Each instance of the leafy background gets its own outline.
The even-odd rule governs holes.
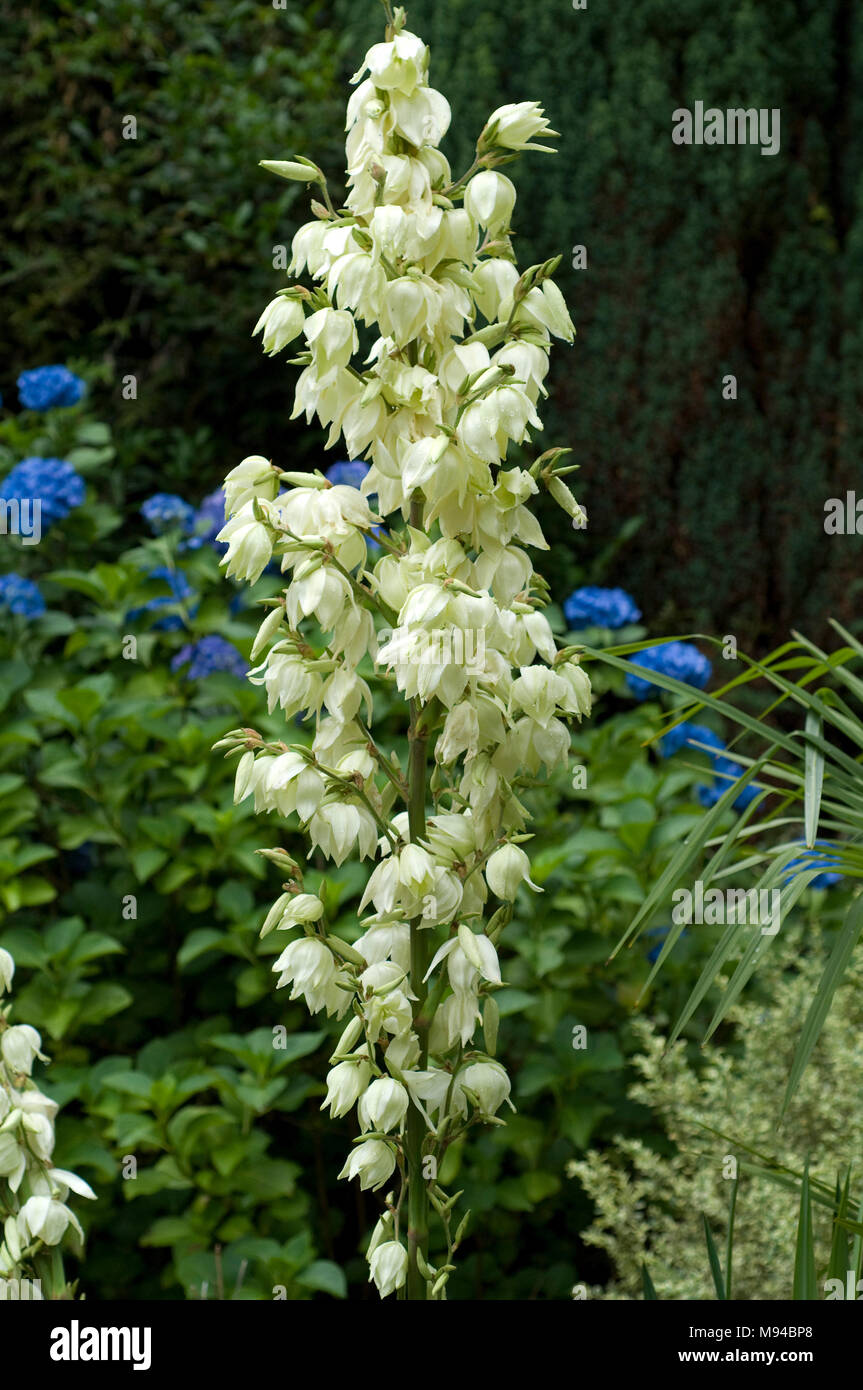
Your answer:
[[[285,279],[272,262],[303,216],[296,188],[265,177],[256,160],[307,152],[338,178],[345,79],[381,26],[378,4],[346,4],[98,1],[1,5],[0,58],[17,75],[0,96],[8,137],[2,155],[4,343],[0,351],[0,474],[31,454],[68,458],[88,482],[87,502],[32,552],[5,537],[1,568],[38,577],[49,611],[35,624],[3,614],[0,656],[0,941],[17,956],[16,1016],[41,1028],[54,1061],[43,1084],[63,1103],[58,1159],[97,1187],[80,1285],[90,1298],[129,1297],[370,1297],[361,1246],[377,1203],[334,1181],[352,1130],[319,1115],[332,1030],[275,994],[259,923],[280,886],[256,848],[298,841],[231,802],[231,771],[209,748],[228,727],[262,721],[259,692],[226,673],[191,682],[170,665],[183,644],[217,632],[247,657],[257,619],[219,575],[217,553],[150,537],[138,508],[153,491],[179,492],[196,504],[246,452],[266,452],[288,467],[321,465],[321,435],[288,422],[292,369],[263,358],[249,336],[259,309]],[[578,582],[626,583],[655,637],[673,631],[732,632],[759,651],[797,625],[817,638],[829,613],[853,622],[859,598],[859,541],[823,537],[822,504],[860,476],[860,13],[848,3],[633,4],[620,11],[415,0],[409,20],[432,45],[432,76],[454,105],[449,157],[460,168],[493,105],[540,95],[561,138],[561,155],[519,165],[521,262],[564,252],[560,278],[580,333],[574,350],[557,356],[546,438],[572,446],[592,530],[576,540],[551,514],[549,576],[558,605]],[[518,1109],[507,1125],[450,1152],[448,1173],[476,1214],[452,1297],[567,1299],[574,1283],[615,1289],[614,1242],[586,1241],[598,1207],[567,1165],[630,1141],[667,1154],[673,1146],[663,1096],[633,1098],[640,1016],[676,1017],[713,942],[684,937],[657,982],[642,994],[660,932],[608,961],[610,952],[701,808],[705,758],[658,756],[659,704],[636,706],[611,676],[592,722],[575,736],[575,755],[591,768],[587,791],[563,778],[531,794],[540,900],[524,899],[509,931],[502,1034]],[[670,144],[670,111],[695,101],[782,107],[783,153],[771,160],[750,149],[679,150]],[[66,361],[89,379],[86,402],[42,416],[18,410],[14,382],[19,370]],[[168,632],[128,615],[165,591],[147,576],[165,563],[186,573],[199,605]],[[351,866],[327,875],[341,935],[352,940],[364,875]],[[843,887],[804,897],[800,916],[830,928]],[[745,1065],[735,1019],[714,1040]],[[721,402],[721,375],[737,373],[740,400]],[[702,1015],[685,1032],[696,1076]],[[588,245],[588,271],[567,268],[576,243]],[[136,115],[138,139],[121,138],[125,114]],[[577,1025],[589,1027],[590,1048],[572,1046]],[[272,1027],[286,1025],[286,1048],[273,1051]],[[121,655],[129,632],[138,638],[137,661]],[[137,377],[137,399],[123,398],[125,375]],[[763,1119],[779,1096],[756,1095]]]

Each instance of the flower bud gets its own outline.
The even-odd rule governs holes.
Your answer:
[[[535,101],[525,101],[518,103],[509,103],[498,108],[492,113],[480,138],[479,147],[496,146],[519,151],[528,149],[554,153],[553,147],[529,143],[537,136],[553,138],[559,134],[551,129],[548,121],[543,114],[543,108]]]
[[[265,617],[258,631],[250,653],[250,659],[253,663],[266,648],[279,631],[285,617],[285,611],[282,605],[278,604]]]
[[[291,896],[288,892],[284,892],[275,902],[268,912],[264,920],[260,933],[261,939],[270,933],[280,922]]]
[[[293,181],[309,182],[318,181],[321,176],[321,172],[315,165],[293,161],[279,161],[265,160],[259,162],[260,166],[280,176]]]
[[[577,529],[583,529],[586,524],[586,514],[575,498],[568,486],[558,477],[554,475],[548,483],[548,490],[558,503],[577,525]]]
[[[340,1036],[333,1053],[333,1057],[343,1057],[350,1052],[361,1035],[363,1028],[363,1020],[355,1014]]]

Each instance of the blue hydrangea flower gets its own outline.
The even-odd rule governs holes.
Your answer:
[[[7,500],[39,499],[41,504],[41,523],[43,530],[55,522],[64,518],[85,500],[85,483],[69,462],[54,458],[31,457],[18,462],[0,484],[0,498]]]
[[[841,882],[843,873],[831,871],[841,865],[841,860],[832,856],[827,852],[836,848],[828,841],[816,840],[814,848],[805,850],[802,856],[792,861],[788,866],[788,877],[782,881],[788,883],[799,873],[808,871],[818,867],[823,867],[823,872],[819,873],[810,883],[808,887],[819,890],[824,890]]]
[[[724,756],[725,743],[709,726],[685,722],[670,730],[660,741],[659,746],[662,755],[666,757],[672,756],[686,746],[697,752],[705,752],[711,759],[716,776],[713,784],[696,786],[696,794],[701,804],[707,809],[714,806],[733,781],[742,775],[744,768],[732,759]],[[758,796],[758,788],[749,783],[738,795],[732,804],[735,810],[742,811]]]
[[[171,670],[177,672],[182,666],[189,665],[184,677],[189,680],[199,680],[217,672],[226,672],[240,678],[244,678],[248,669],[246,661],[232,644],[216,634],[210,634],[193,643],[185,645],[174,657],[171,662]]]
[[[178,495],[166,493],[157,493],[148,498],[139,509],[154,534],[158,535],[170,529],[178,527],[185,531],[190,528],[195,516],[195,508]]]
[[[205,544],[212,544],[219,550],[227,549],[227,542],[216,542],[216,537],[225,524],[225,495],[223,487],[219,487],[204,498],[195,512],[189,527],[190,538],[187,544],[189,548],[198,548]]]
[[[23,372],[16,378],[20,403],[24,408],[43,412],[51,408],[72,406],[82,399],[86,388],[84,381],[64,366],[55,364],[41,367]]]
[[[359,488],[369,471],[369,465],[361,460],[353,460],[349,461],[338,461],[332,464],[325,472],[325,476],[332,485],[346,485]]]
[[[713,807],[728,789],[744,772],[743,766],[729,758],[717,757],[713,760],[717,778],[711,786],[698,786],[696,790],[699,800],[706,809]],[[749,782],[739,793],[732,803],[733,810],[744,811],[758,795],[758,788]]]
[[[153,597],[142,606],[130,611],[127,616],[131,622],[146,613],[159,612],[165,609],[174,607],[179,603],[185,603],[194,596],[194,591],[184,572],[164,567],[158,567],[148,573],[148,580],[164,582],[170,591],[169,595]],[[181,629],[184,625],[183,619],[179,614],[169,613],[153,624],[154,631],[173,631]],[[189,612],[193,617],[198,607],[197,603],[189,607]]]
[[[382,553],[383,548],[378,538],[389,534],[383,526],[373,526],[365,535],[366,546],[370,555],[376,555]]]
[[[706,685],[712,673],[711,663],[694,645],[684,642],[675,641],[651,647],[637,653],[631,658],[633,663],[701,689]],[[643,700],[653,691],[659,689],[653,683],[631,671],[626,677],[626,684],[636,699]]]
[[[668,935],[671,928],[667,925],[649,928],[644,935],[649,938],[653,938],[657,939],[658,943],[646,952],[647,960],[652,964],[656,962],[662,950],[665,939]],[[687,935],[688,929],[684,927],[678,940]]]
[[[0,605],[12,613],[30,618],[40,616],[45,610],[45,601],[37,585],[33,581],[14,573],[0,576]]]
[[[604,588],[596,586],[584,586],[574,591],[564,602],[563,610],[570,628],[576,630],[592,626],[616,629],[638,621],[642,615],[631,596],[621,588]]]
[[[723,740],[711,729],[704,725],[685,721],[671,729],[659,742],[659,748],[663,757],[671,757],[685,746],[690,747],[697,751],[705,752],[704,747],[698,748],[695,744],[706,745],[720,752],[726,748]]]

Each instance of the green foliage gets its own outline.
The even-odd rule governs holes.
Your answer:
[[[322,159],[336,158],[335,144],[322,148],[320,131],[337,132],[342,120],[331,95],[336,41],[314,0],[282,8],[240,0],[227,6],[219,0],[96,0],[84,7],[62,0],[18,6],[3,0],[0,63],[16,80],[3,85],[2,122],[9,134],[0,166],[0,192],[7,264],[2,279],[6,327],[0,370],[7,405],[19,370],[80,355],[107,364],[105,386],[124,415],[124,468],[131,486],[146,489],[146,478],[211,488],[253,443],[283,447],[285,385],[281,367],[262,368],[249,348],[251,304],[265,303],[285,280],[274,267],[274,248],[291,244],[298,190],[254,167],[258,159],[289,156],[314,138]],[[137,377],[137,401],[121,395],[121,380],[129,373]]]
[[[785,917],[809,885],[815,884],[826,868],[834,869],[851,884],[863,878],[863,860],[859,846],[863,822],[858,780],[863,751],[863,722],[847,697],[859,702],[863,685],[855,667],[863,652],[863,645],[837,624],[831,623],[847,643],[829,655],[798,634],[759,663],[742,654],[745,670],[715,693],[694,696],[691,687],[661,673],[655,683],[682,700],[670,716],[671,723],[697,716],[704,707],[738,724],[749,755],[736,753],[738,775],[698,826],[692,829],[635,914],[621,941],[630,940],[666,903],[674,888],[691,882],[697,871],[705,888],[722,880],[744,853],[746,868],[758,870],[755,891],[779,894]],[[744,950],[746,912],[730,919],[671,1034],[673,1041],[715,984],[726,964],[737,957],[737,967],[725,984],[704,1038],[711,1037],[775,941],[775,933],[752,934]],[[847,900],[845,917],[810,1004],[786,1084],[784,1107],[789,1103],[827,1018],[837,986],[851,963],[863,924],[863,899],[858,892]],[[620,675],[630,664],[622,658],[633,646],[588,653]],[[744,696],[757,681],[764,706],[763,681],[771,698],[758,719],[746,709]],[[751,785],[758,795],[736,820],[732,813],[739,793]],[[670,951],[682,928],[677,924],[663,950]],[[827,838],[817,839],[820,826]]]
[[[8,537],[10,565],[37,578],[49,608],[39,620],[6,619],[0,641],[0,939],[17,957],[17,1013],[42,1031],[53,1059],[47,1085],[62,1104],[57,1161],[85,1174],[100,1196],[87,1212],[89,1247],[80,1285],[91,1296],[269,1297],[283,1286],[289,1299],[344,1293],[346,1279],[366,1288],[358,1240],[374,1219],[374,1197],[355,1216],[327,1187],[354,1122],[322,1123],[320,1080],[336,1033],[310,1030],[304,1009],[272,994],[271,965],[278,946],[257,933],[278,889],[277,874],[255,851],[263,843],[301,853],[301,845],[232,802],[232,766],[209,751],[228,728],[261,722],[256,689],[226,673],[191,682],[170,666],[180,647],[216,631],[247,655],[261,610],[236,608],[225,623],[225,586],[213,548],[183,549],[179,533],[152,538],[124,491],[109,430],[92,419],[86,403],[72,409],[14,416],[0,427],[3,468],[33,451],[68,456],[91,440],[86,501],[33,548]],[[692,793],[704,768],[660,761],[647,745],[660,724],[657,708],[620,702],[621,681],[611,677],[605,719],[590,722],[576,738],[576,759],[590,771],[586,786],[564,778],[529,793],[538,826],[533,865],[545,895],[525,897],[508,932],[507,988],[500,993],[501,1037],[514,1078],[517,1115],[473,1146],[452,1148],[447,1162],[478,1216],[455,1293],[463,1297],[569,1296],[587,1203],[574,1204],[560,1175],[565,1161],[623,1125],[644,1132],[645,1120],[626,1099],[629,1018],[650,971],[645,952],[631,952],[609,970],[605,958],[683,832],[701,813]],[[365,874],[355,863],[323,875],[314,863],[305,872],[310,891],[325,891],[335,935],[352,942]],[[666,1008],[679,1007],[690,982],[695,943],[685,941],[660,986]],[[166,587],[148,577],[157,566],[182,572],[194,592],[188,601],[146,611]],[[265,574],[252,598],[274,593],[278,579]],[[262,731],[278,738],[282,724],[274,717]],[[528,1241],[525,1214],[537,1221]],[[588,1027],[586,1048],[573,1034]]]
[[[702,1223],[706,1217],[724,1274],[730,1265],[725,1249],[731,1210],[734,1214],[731,1298],[740,1299],[824,1298],[826,1278],[842,1278],[859,1262],[859,1251],[852,1256],[850,1232],[840,1259],[835,1248],[843,1232],[833,1224],[835,1176],[857,1157],[863,1135],[863,1119],[847,1098],[856,1093],[863,1052],[861,1041],[863,967],[858,960],[846,977],[808,1069],[781,1125],[778,1121],[783,1090],[809,996],[822,968],[842,905],[823,906],[823,894],[812,891],[805,918],[784,932],[760,979],[760,995],[733,1008],[734,1035],[721,1050],[713,1046],[699,1059],[691,1045],[680,1042],[670,1047],[660,1023],[638,1020],[640,1080],[630,1089],[630,1100],[651,1110],[666,1131],[661,1143],[620,1136],[604,1151],[596,1150],[568,1166],[595,1203],[596,1215],[584,1239],[606,1251],[615,1266],[612,1285],[594,1291],[604,1298],[636,1298],[642,1290],[642,1264],[646,1261],[658,1298],[703,1299],[716,1297],[714,1276],[705,1247]],[[857,1213],[839,1203],[846,1222]]]
[[[859,551],[853,538],[824,538],[824,502],[857,485],[863,414],[861,382],[861,82],[863,15],[842,0],[743,0],[724,6],[705,0],[639,0],[626,6],[592,5],[575,12],[569,0],[519,6],[484,0],[411,0],[407,21],[432,47],[431,81],[445,73],[454,126],[443,146],[457,173],[470,166],[473,142],[494,104],[539,98],[561,139],[557,158],[534,157],[519,173],[519,205],[532,211],[518,252],[527,263],[552,249],[565,256],[557,276],[578,331],[574,353],[552,370],[552,400],[544,439],[572,447],[576,494],[591,518],[577,550],[590,553],[617,531],[620,518],[640,514],[646,522],[626,554],[626,582],[661,631],[691,628],[736,633],[741,643],[779,642],[794,625],[819,639],[830,614],[847,623],[860,611]],[[765,158],[756,146],[679,147],[671,141],[672,113],[699,100],[707,106],[781,109],[781,152]],[[355,51],[380,35],[377,6],[334,0]],[[737,376],[738,400],[722,400],[722,378]],[[587,270],[571,269],[575,246],[587,247]],[[559,522],[556,537],[565,551],[576,549]]]
[[[146,539],[144,524],[121,495],[110,432],[80,407],[9,420],[2,428],[3,465],[30,451],[66,455],[88,478],[87,500],[32,548],[7,537],[10,565],[37,579],[49,608],[38,619],[5,616],[0,643],[0,939],[16,953],[16,1014],[39,1029],[53,1058],[46,1089],[65,1108],[55,1161],[80,1165],[100,1195],[89,1216],[90,1251],[80,1287],[93,1296],[227,1296],[270,1298],[277,1287],[290,1299],[345,1295],[345,1274],[321,1247],[321,1223],[310,1218],[320,1087],[304,1060],[326,1043],[321,1032],[295,1032],[302,1013],[271,1004],[269,970],[275,947],[257,939],[263,911],[248,883],[258,883],[262,904],[274,895],[273,874],[255,851],[265,837],[247,808],[232,805],[232,768],[212,755],[211,745],[227,728],[248,722],[256,691],[234,674],[216,673],[195,681],[171,664],[181,647],[216,631],[247,655],[257,626],[255,610],[239,609],[224,623],[224,584],[213,548],[181,549],[179,534]],[[183,573],[195,594],[188,602],[146,609],[167,587],[149,577],[157,565]],[[270,577],[259,585],[261,597],[274,587]]]
[[[232,767],[210,751],[227,729],[261,721],[256,690],[228,673],[191,681],[171,664],[181,647],[214,632],[248,655],[261,610],[227,606],[215,550],[184,548],[179,532],[152,538],[125,491],[110,432],[85,403],[75,408],[9,417],[0,427],[0,469],[33,452],[73,458],[87,480],[87,500],[33,548],[7,536],[9,565],[37,579],[49,608],[38,620],[5,617],[0,643],[0,940],[17,959],[16,1014],[41,1029],[53,1060],[46,1086],[60,1104],[57,1162],[83,1173],[100,1195],[87,1211],[89,1244],[80,1287],[91,1297],[220,1297],[305,1299],[367,1289],[358,1242],[374,1218],[377,1199],[366,1197],[355,1214],[327,1187],[353,1134],[352,1121],[321,1122],[322,1074],[339,1025],[310,1028],[305,1009],[273,994],[270,968],[278,946],[257,933],[278,889],[277,873],[254,851],[263,843],[302,853],[301,845],[232,801]],[[594,718],[575,734],[573,768],[526,793],[535,822],[532,869],[543,896],[523,894],[506,935],[506,987],[498,993],[501,1041],[513,1079],[517,1114],[469,1146],[453,1145],[441,1178],[462,1188],[475,1221],[451,1292],[461,1298],[567,1298],[576,1279],[601,1284],[607,1268],[580,1236],[592,1216],[590,1202],[562,1179],[565,1165],[622,1134],[647,1148],[665,1142],[657,1118],[628,1095],[640,1009],[678,1016],[715,943],[709,931],[681,936],[655,982],[649,977],[666,928],[658,906],[649,939],[609,961],[613,947],[704,815],[695,792],[709,771],[704,754],[659,758],[655,741],[667,718],[656,703],[633,705],[610,655],[594,683],[603,694]],[[310,891],[325,892],[335,935],[350,943],[360,932],[355,910],[366,876],[356,863],[326,874],[314,863],[305,873]],[[184,602],[146,609],[166,588],[148,576],[159,566],[184,574],[194,594]],[[564,641],[587,638],[605,651],[612,635],[598,630],[568,635],[559,609],[549,614]],[[279,579],[265,573],[252,598],[273,594]],[[697,1010],[683,1034],[694,1038],[709,1020]],[[645,629],[633,626],[615,637],[643,641]],[[278,738],[282,724],[274,717],[262,731]]]
[[[462,1251],[462,1268],[453,1278],[453,1298],[568,1298],[576,1278],[603,1279],[606,1268],[580,1241],[590,1210],[561,1180],[564,1164],[621,1132],[642,1137],[657,1133],[652,1116],[627,1098],[631,1056],[637,1044],[632,1025],[642,1009],[679,1010],[706,947],[692,935],[683,940],[655,989],[647,987],[656,939],[609,962],[609,955],[625,924],[667,862],[680,835],[703,815],[693,790],[705,776],[704,759],[694,754],[689,767],[658,759],[646,746],[660,725],[656,709],[644,706],[598,712],[574,737],[574,765],[588,768],[587,787],[579,790],[564,775],[531,796],[533,822],[532,873],[544,896],[524,895],[506,932],[505,988],[498,993],[503,1043],[518,1113],[508,1117],[506,1127],[478,1136],[452,1159],[445,1177],[465,1189],[464,1203],[480,1217]]]

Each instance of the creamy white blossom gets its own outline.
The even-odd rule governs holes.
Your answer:
[[[51,1160],[55,1143],[54,1121],[58,1105],[42,1094],[31,1075],[35,1060],[48,1061],[41,1049],[41,1034],[30,1025],[9,1023],[9,1004],[0,1009],[0,1205],[7,1214],[0,1235],[0,1284],[11,1280],[10,1287],[21,1288],[29,1284],[33,1269],[31,1258],[44,1246],[59,1246],[70,1228],[80,1242],[84,1234],[74,1210],[66,1202],[69,1193],[95,1200],[95,1193],[79,1175],[53,1166]],[[11,988],[15,963],[8,951],[0,950],[0,993]],[[48,1297],[70,1296],[62,1279],[62,1264],[50,1264]],[[35,1283],[33,1296],[42,1297]],[[40,1268],[40,1278],[45,1279],[46,1271]]]
[[[262,331],[264,351],[271,355],[275,355],[296,338],[303,330],[305,317],[302,305],[296,298],[279,296],[266,307],[255,326],[254,335]]]
[[[404,1285],[408,1268],[408,1255],[406,1250],[399,1242],[389,1241],[377,1245],[369,1257],[370,1269],[370,1281],[373,1280],[382,1298],[386,1297]]]
[[[242,728],[221,741],[237,759],[235,799],[253,798],[257,813],[296,819],[318,862],[371,861],[355,919],[335,910],[328,891],[307,892],[297,865],[264,920],[261,934],[293,933],[272,968],[312,1012],[347,1017],[332,1054],[323,1107],[338,1119],[355,1109],[361,1134],[339,1174],[375,1191],[394,1180],[367,1251],[373,1281],[383,1297],[407,1284],[408,1297],[445,1296],[448,1269],[439,1276],[404,1247],[411,1207],[447,1200],[438,1180],[417,1171],[418,1156],[435,1157],[476,1118],[490,1121],[510,1098],[507,1071],[493,1057],[497,1012],[494,995],[504,982],[498,946],[520,886],[531,881],[522,785],[570,756],[570,722],[590,712],[590,684],[573,648],[560,653],[546,613],[548,586],[534,570],[533,554],[549,548],[532,506],[544,489],[575,519],[584,515],[557,468],[561,449],[529,462],[538,435],[552,338],[572,339],[574,328],[553,277],[554,260],[520,271],[510,237],[517,187],[497,166],[555,133],[535,100],[498,106],[479,135],[476,162],[459,180],[439,147],[452,117],[446,98],[429,83],[429,51],[397,9],[355,76],[346,119],[347,196],[330,196],[318,166],[306,160],[263,161],[273,173],[317,185],[315,215],[293,238],[290,273],[309,277],[312,286],[290,285],[266,307],[257,326],[269,353],[302,336],[292,416],[324,428],[327,446],[369,464],[360,488],[331,483],[321,474],[284,473],[259,455],[245,460],[228,476],[225,571],[253,584],[268,565],[281,570],[283,590],[257,632],[249,680],[265,689],[268,712],[282,711],[291,728],[285,743]],[[405,715],[407,753],[386,745],[375,724],[401,710]]]

